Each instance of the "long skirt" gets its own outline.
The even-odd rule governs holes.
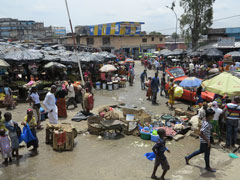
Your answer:
[[[152,91],[150,86],[147,90],[146,96],[149,98],[152,96]]]
[[[66,102],[65,98],[58,98],[57,100],[58,114],[59,117],[67,117],[66,104]]]
[[[169,104],[174,105],[174,95],[170,94],[172,95],[169,94],[169,102],[168,100]]]
[[[10,105],[13,106],[14,101],[12,96],[10,95],[5,95],[5,100],[4,98],[3,104],[4,104],[8,106]]]

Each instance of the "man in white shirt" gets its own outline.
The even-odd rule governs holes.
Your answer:
[[[68,93],[68,98],[69,98],[67,102],[67,110],[69,106],[73,104],[75,109],[76,107],[77,109],[77,104],[75,100],[75,92],[74,87],[71,81],[68,81],[67,89]]]
[[[155,67],[158,72],[160,65],[160,64],[156,59],[154,62]]]
[[[189,65],[190,76],[191,76],[194,70],[194,64],[191,62]]]
[[[58,109],[56,105],[56,102],[55,95],[57,87],[54,85],[51,86],[51,91],[47,93],[47,94],[43,102],[44,105],[46,110],[48,113],[49,123],[52,124],[57,124],[58,122]]]
[[[212,121],[211,122],[211,123],[213,127],[213,132],[217,134],[218,139],[220,140],[221,136],[219,125],[219,121],[221,114],[222,116],[223,110],[218,107],[218,105],[217,101],[214,101],[212,104],[212,109],[213,109],[215,113]]]

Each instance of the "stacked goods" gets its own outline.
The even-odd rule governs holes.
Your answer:
[[[149,123],[150,125],[151,121],[151,115],[149,114],[145,111],[141,109],[140,110],[136,109],[128,108],[122,108],[123,114],[126,117],[127,114],[131,114],[134,115],[134,121],[138,122],[141,126],[144,126],[144,124]]]
[[[76,130],[71,124],[63,123],[61,124],[47,124],[46,131],[46,143],[48,144],[52,144],[54,150],[62,151],[65,150],[73,150],[74,144],[74,139],[77,135],[77,131]]]
[[[163,127],[153,128],[157,130],[158,129],[164,129],[166,132],[166,136],[171,137],[175,136],[177,134],[173,129],[172,127],[165,127],[167,126]]]

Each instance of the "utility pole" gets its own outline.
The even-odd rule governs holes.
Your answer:
[[[176,32],[175,41],[175,48],[177,48],[177,32],[178,20],[176,12],[175,12],[173,7],[171,8],[168,6],[164,6],[167,8],[173,11],[175,15],[176,19],[176,27],[175,34]]]
[[[74,47],[74,53],[77,58],[79,69],[80,74],[83,85],[85,84],[85,82],[83,76],[81,65],[80,59],[79,59],[77,50],[77,46],[75,38],[73,33],[73,29],[71,20],[68,6],[67,0],[65,0],[66,7],[69,21],[70,26],[71,30],[72,36]]]

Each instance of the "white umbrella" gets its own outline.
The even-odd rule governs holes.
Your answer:
[[[112,72],[117,70],[115,66],[113,65],[105,65],[99,69],[101,70],[99,71],[104,72]]]
[[[209,72],[210,73],[214,73],[212,74],[216,73],[219,73],[219,69],[217,68],[212,68],[214,69],[210,69]]]
[[[10,67],[10,65],[5,61],[1,59],[0,60],[0,67]]]
[[[62,64],[55,62],[51,62],[47,63],[45,66],[44,64],[44,68],[66,68],[66,66]]]

